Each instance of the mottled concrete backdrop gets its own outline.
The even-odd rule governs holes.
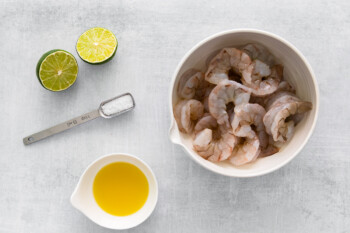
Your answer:
[[[134,154],[145,160],[153,169],[159,181],[159,200],[153,215],[140,226],[126,232],[266,232],[270,233],[319,232],[350,232],[350,53],[350,1],[298,0],[233,1],[221,0],[212,1],[166,0],[143,1],[127,0],[86,1],[52,0],[1,0],[0,5],[0,106],[2,111],[0,125],[0,233],[71,233],[113,232],[96,225],[71,206],[69,198],[80,176],[88,164],[100,156],[113,152],[126,152]],[[194,163],[180,149],[169,142],[167,135],[170,119],[167,103],[169,84],[173,72],[181,57],[197,42],[210,35],[223,30],[241,27],[257,28],[275,33],[287,39],[302,51],[313,67],[320,87],[321,103],[319,118],[314,134],[300,155],[288,165],[272,174],[250,179],[229,178],[213,174]],[[94,26],[102,26],[110,29],[118,36],[119,46],[116,57],[109,63],[99,66],[91,66],[78,59],[80,71],[76,84],[67,91],[60,93],[49,92],[40,86],[34,73],[37,60],[45,51],[56,48],[68,50],[76,56],[75,45],[78,36],[87,29]],[[100,119],[28,147],[22,144],[22,137],[57,123],[96,108],[101,101],[127,91],[133,93],[138,107],[131,113],[112,120]]]

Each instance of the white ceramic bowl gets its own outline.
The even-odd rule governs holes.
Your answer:
[[[273,171],[283,166],[293,159],[302,149],[310,137],[314,129],[318,115],[319,103],[319,93],[317,83],[311,67],[303,55],[291,44],[280,37],[268,32],[252,29],[239,29],[221,32],[205,39],[196,45],[183,57],[175,71],[170,87],[170,111],[172,119],[169,135],[172,142],[181,146],[193,160],[202,166],[212,171],[226,176],[243,177],[250,177],[262,175]],[[173,105],[178,102],[178,97],[176,91],[179,79],[184,72],[190,68],[194,68],[202,70],[206,70],[206,62],[208,58],[214,52],[226,47],[231,47],[243,45],[249,43],[259,43],[265,46],[276,58],[280,63],[284,65],[284,77],[296,88],[297,94],[301,99],[309,101],[313,103],[313,109],[305,115],[304,119],[296,127],[295,134],[289,143],[283,146],[279,152],[269,157],[261,158],[254,162],[240,167],[236,167],[226,162],[214,163],[208,161],[202,158],[193,150],[192,143],[192,139],[187,135],[179,132],[173,113]]]
[[[123,153],[116,153],[101,157],[89,165],[80,178],[76,188],[71,197],[71,203],[75,208],[79,210],[95,223],[101,226],[112,229],[128,229],[139,225],[149,217],[153,211],[156,205],[158,197],[158,185],[154,174],[148,165],[137,157]],[[128,162],[138,167],[145,175],[149,184],[149,194],[145,204],[139,211],[131,215],[120,217],[111,215],[102,210],[97,204],[93,195],[93,182],[96,175],[101,168],[113,162]]]

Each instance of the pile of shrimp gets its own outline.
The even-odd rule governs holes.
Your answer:
[[[261,157],[265,157],[277,153],[281,145],[289,141],[293,137],[295,127],[302,119],[305,113],[312,109],[312,103],[300,100],[295,93],[295,89],[283,78],[283,66],[276,63],[275,59],[266,48],[259,44],[248,44],[240,48],[224,48],[210,60],[206,73],[193,69],[186,71],[179,80],[177,91],[180,100],[174,107],[174,114],[179,130],[193,137],[193,149],[202,157],[213,162],[228,161],[234,165],[238,166],[252,162]]]

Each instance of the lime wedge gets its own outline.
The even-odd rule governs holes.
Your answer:
[[[78,40],[76,46],[77,52],[81,59],[88,63],[93,64],[99,64],[104,63],[112,59],[115,54],[117,49],[118,43],[117,39],[113,33],[105,28],[96,27],[88,30],[81,35]]]
[[[76,60],[73,55],[66,51],[56,49],[46,52],[40,59],[37,65],[36,71],[38,79],[43,87],[49,90],[54,91],[61,91],[66,89],[70,87],[76,80],[78,73],[78,65]]]

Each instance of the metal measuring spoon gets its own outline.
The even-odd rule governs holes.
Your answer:
[[[53,135],[69,129],[73,127],[84,123],[97,118],[101,116],[105,118],[110,118],[118,116],[131,110],[135,107],[135,102],[133,97],[130,93],[126,93],[113,98],[112,98],[101,103],[98,109],[88,113],[82,115],[60,124],[23,138],[23,144],[28,145]]]

